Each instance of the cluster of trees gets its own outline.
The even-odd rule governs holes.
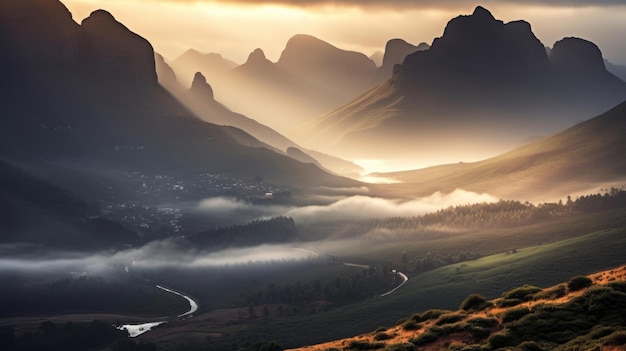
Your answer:
[[[619,188],[610,188],[600,193],[577,197],[574,201],[569,195],[566,202],[535,204],[510,200],[501,200],[495,203],[484,203],[451,207],[432,213],[414,217],[396,217],[372,220],[368,226],[372,229],[383,229],[397,231],[399,235],[403,232],[420,233],[431,231],[453,231],[457,229],[469,230],[477,229],[511,227],[531,224],[543,220],[567,216],[574,214],[588,213],[626,207],[626,190]]]
[[[262,220],[256,220],[247,224],[223,227],[201,232],[188,238],[193,244],[203,248],[219,249],[229,247],[248,247],[262,244],[277,243],[283,243],[291,241],[297,234],[295,221],[290,217],[279,216],[270,219]]]
[[[284,313],[298,313],[301,307],[317,302],[321,302],[328,308],[346,304],[381,294],[393,288],[401,283],[401,277],[387,267],[371,267],[351,275],[331,276],[316,279],[312,281],[283,284],[269,283],[264,287],[253,290],[248,290],[240,294],[240,303],[246,304],[250,306],[260,306],[270,304],[286,304],[292,308]]]
[[[53,350],[80,351],[108,347],[114,351],[156,351],[155,345],[147,343],[137,343],[129,339],[126,331],[119,330],[112,326],[99,321],[93,321],[89,323],[79,323],[67,322],[63,324],[57,324],[47,321],[42,323],[35,329],[18,335],[12,326],[0,326],[0,349],[7,351],[20,351],[24,350],[35,351]]]

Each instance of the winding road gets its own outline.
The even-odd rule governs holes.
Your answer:
[[[136,337],[148,331],[157,326],[162,324],[167,323],[166,319],[165,321],[160,321],[137,324],[127,324],[115,327],[118,329],[128,331],[130,337]],[[179,318],[192,315],[198,309],[199,305],[194,299],[179,292],[165,287],[160,285],[156,285],[157,288],[165,291],[179,296],[187,300],[190,304],[190,308],[188,311],[177,316]]]

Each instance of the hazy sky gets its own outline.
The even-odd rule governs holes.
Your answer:
[[[475,6],[480,4],[489,9],[495,17],[506,22],[521,19],[530,22],[536,35],[545,45],[552,46],[555,41],[567,36],[575,36],[596,42],[607,58],[615,63],[626,64],[626,0],[585,1],[581,0],[486,0],[479,2],[463,0],[342,0],[338,1],[318,0],[278,0],[272,1],[236,0],[62,0],[78,23],[96,9],[105,9],[132,30],[148,39],[156,50],[172,60],[191,47],[203,52],[216,52],[239,63],[243,63],[251,51],[258,47],[263,49],[270,60],[276,61],[289,37],[300,33],[313,35],[343,49],[360,51],[368,55],[378,50],[382,51],[387,40],[394,38],[402,38],[414,44],[424,41],[430,44],[433,38],[441,35],[448,20],[460,14],[470,14]]]

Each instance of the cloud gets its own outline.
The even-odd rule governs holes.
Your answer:
[[[345,220],[365,220],[373,218],[398,217],[415,216],[439,210],[447,207],[474,203],[495,202],[499,200],[488,194],[480,194],[458,189],[448,194],[437,192],[427,197],[408,201],[393,200],[363,196],[355,196],[346,198],[326,206],[308,206],[293,209],[284,214],[292,217],[298,222],[325,222]]]
[[[158,0],[163,1],[179,3],[216,3],[242,5],[285,5],[295,7],[345,7],[368,8],[374,7],[383,8],[404,8],[445,9],[466,8],[469,3],[465,0],[259,0]],[[591,2],[587,0],[484,0],[480,3],[485,6],[494,5],[502,5],[506,4],[517,5],[538,5],[560,7],[583,7],[624,6],[624,0],[600,0]]]

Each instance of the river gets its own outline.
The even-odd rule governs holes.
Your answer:
[[[120,326],[116,326],[117,329],[122,330],[126,330],[130,337],[136,337],[150,330],[155,327],[168,322],[165,320],[160,321],[137,324],[125,324]],[[185,299],[189,302],[190,308],[188,311],[177,316],[179,318],[187,316],[191,316],[199,308],[198,303],[194,299],[179,292],[162,286],[160,285],[156,285],[157,288],[165,291],[179,296]]]

